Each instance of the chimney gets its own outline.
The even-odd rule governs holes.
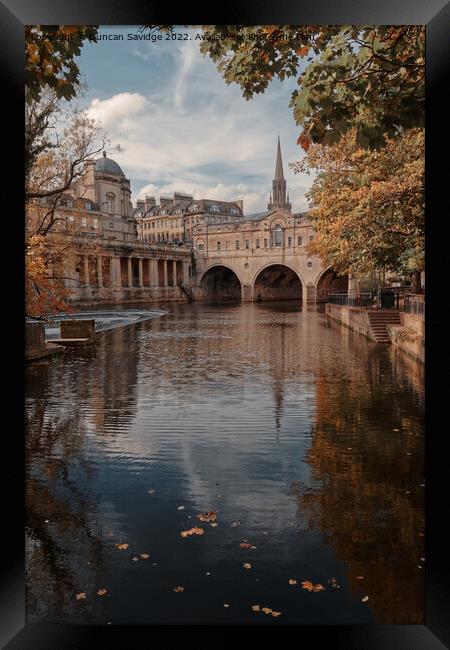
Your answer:
[[[152,207],[156,205],[156,200],[154,196],[150,196],[146,195],[145,198],[145,210],[147,211]]]

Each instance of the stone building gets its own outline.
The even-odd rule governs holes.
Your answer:
[[[104,153],[99,159],[86,161],[84,174],[74,182],[70,191],[59,198],[55,214],[59,222],[52,232],[54,237],[62,235],[70,243],[63,264],[64,268],[53,273],[55,278],[63,276],[65,288],[69,293],[68,301],[80,303],[167,300],[184,300],[190,295],[188,291],[191,272],[191,249],[184,246],[178,247],[162,245],[153,246],[139,240],[137,234],[137,221],[133,214],[130,183],[117,163]],[[52,198],[33,206],[36,211],[48,211]]]
[[[194,200],[193,196],[175,192],[173,197],[161,197],[158,205],[154,196],[148,196],[143,200],[138,200],[134,216],[137,222],[138,239],[147,243],[172,243],[179,244],[192,242],[192,233],[197,224],[212,224],[238,222],[243,219],[243,201],[227,202],[208,199]]]
[[[182,300],[191,299],[216,301],[294,299],[307,303],[326,300],[329,292],[346,292],[348,285],[348,277],[338,277],[331,268],[325,268],[320,259],[309,254],[307,247],[315,235],[306,213],[293,213],[284,176],[280,141],[278,137],[275,170],[267,211],[244,215],[242,199],[230,202],[197,198],[177,192],[171,197],[161,197],[158,205],[154,197],[147,197],[132,207],[130,183],[117,163],[104,154],[97,160],[87,161],[85,172],[73,185],[72,191],[61,197],[57,210],[72,245],[65,261],[64,282],[72,301],[81,303],[139,301]]]
[[[348,277],[340,277],[330,268],[326,268],[318,257],[309,254],[307,246],[314,238],[314,231],[306,213],[292,213],[284,175],[280,141],[278,137],[275,170],[269,202],[266,211],[246,215],[237,221],[226,223],[200,223],[195,225],[192,232],[192,243],[195,256],[197,273],[194,294],[197,299],[258,301],[263,300],[296,299],[305,303],[326,301],[329,292],[346,292],[348,287]]]

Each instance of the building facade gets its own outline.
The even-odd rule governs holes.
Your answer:
[[[326,300],[329,292],[346,292],[349,279],[339,277],[318,258],[309,254],[307,247],[314,237],[314,231],[306,213],[293,213],[284,176],[280,141],[278,137],[275,164],[275,171],[267,211],[245,215],[242,199],[230,202],[198,198],[177,192],[171,197],[161,197],[157,205],[155,197],[148,197],[132,206],[130,181],[116,162],[104,154],[97,160],[87,161],[84,174],[74,183],[71,191],[60,198],[57,208],[58,215],[73,244],[65,260],[64,283],[73,302],[104,302],[182,300],[190,299],[219,301],[295,299],[306,303]]]
[[[173,197],[160,197],[160,201],[157,205],[155,197],[148,196],[143,200],[138,200],[133,214],[137,222],[137,232],[139,240],[147,243],[160,244],[191,244],[194,228],[200,224],[213,224],[236,223],[243,219],[243,201],[228,202],[205,199],[194,200],[193,196],[179,193],[174,193]]]

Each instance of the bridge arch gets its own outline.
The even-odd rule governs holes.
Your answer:
[[[253,279],[252,285],[253,289],[253,299],[257,302],[271,300],[297,300],[302,301],[304,283],[297,270],[286,264],[282,263],[269,263],[258,270]]]
[[[316,283],[316,302],[327,302],[329,293],[347,293],[348,289],[348,274],[338,275],[331,265],[329,266],[323,270],[318,277]]]
[[[242,283],[237,273],[231,267],[221,264],[214,264],[204,271],[199,281],[199,285],[203,298],[210,302],[220,303],[227,302],[240,302],[241,298],[241,291]]]

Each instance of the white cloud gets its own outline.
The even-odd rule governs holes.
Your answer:
[[[109,99],[103,100],[96,98],[92,100],[87,112],[90,118],[98,121],[106,128],[111,127],[115,130],[123,126],[123,119],[142,112],[146,105],[146,98],[138,93],[132,93],[124,92],[113,96]]]
[[[238,87],[224,82],[211,60],[200,55],[197,43],[187,41],[160,48],[155,56],[152,49],[130,50],[130,56],[149,60],[141,93],[120,92],[106,99],[93,98],[87,112],[104,126],[113,145],[121,144],[124,152],[113,155],[131,181],[134,200],[147,194],[170,194],[176,190],[192,193],[197,198],[209,198],[221,200],[243,199],[245,212],[265,210],[274,172],[277,132],[279,129],[283,152],[284,171],[294,210],[307,209],[304,193],[311,183],[311,179],[303,175],[294,175],[288,167],[288,161],[300,159],[302,153],[296,142],[299,130],[294,123],[288,103],[293,86],[275,85],[249,102],[244,100]]]

